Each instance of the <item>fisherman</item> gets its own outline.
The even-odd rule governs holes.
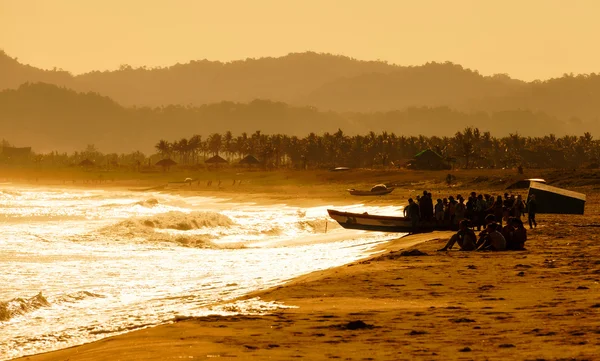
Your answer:
[[[469,228],[469,220],[464,219],[459,222],[459,229],[457,233],[453,235],[444,247],[437,251],[446,251],[452,248],[455,243],[458,243],[460,250],[465,251],[471,251],[475,249],[476,236],[473,230]]]

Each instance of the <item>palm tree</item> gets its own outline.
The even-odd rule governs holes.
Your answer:
[[[202,147],[202,137],[199,135],[193,135],[188,141],[188,147],[192,157],[192,161],[196,164],[198,163],[198,157],[200,150]]]
[[[215,155],[218,155],[220,150],[222,149],[222,135],[218,133],[214,133],[209,136],[208,141],[208,150],[212,152],[214,156]]]
[[[164,140],[161,139],[155,146],[155,147],[163,159],[164,158],[170,157],[170,154],[172,149],[171,145],[168,141]]]

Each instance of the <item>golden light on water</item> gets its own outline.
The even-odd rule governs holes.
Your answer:
[[[302,274],[343,264],[369,253],[374,245],[398,236],[395,234],[373,234],[336,228],[327,217],[326,207],[306,208],[230,203],[221,199],[112,191],[89,191],[14,187],[0,192],[0,207],[4,215],[0,221],[0,282],[3,286],[0,312],[0,360],[83,343],[147,325],[167,322],[176,317],[228,311],[212,308],[214,303],[234,298],[255,290],[275,285]],[[277,306],[256,301],[234,307],[255,312]],[[396,207],[367,207],[356,205],[352,208],[382,213],[399,212]],[[328,233],[324,228],[329,221]]]

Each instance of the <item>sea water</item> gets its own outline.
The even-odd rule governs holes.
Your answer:
[[[280,284],[299,275],[344,264],[365,256],[378,244],[399,236],[395,234],[354,231],[342,229],[328,218],[325,205],[311,208],[237,203],[210,197],[185,197],[169,194],[127,191],[46,188],[3,185],[0,189],[0,360],[58,349],[149,326],[170,322],[177,318],[220,313],[263,313],[284,305],[263,302],[257,299],[221,306],[225,302],[250,292]],[[400,214],[400,208],[353,205],[336,209],[384,214]]]

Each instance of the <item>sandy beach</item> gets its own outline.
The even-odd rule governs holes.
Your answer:
[[[340,267],[305,275],[284,285],[245,296],[292,306],[264,316],[214,316],[181,320],[173,323],[136,331],[84,345],[23,358],[17,360],[152,360],[220,358],[288,360],[298,358],[308,359],[381,360],[450,360],[454,359],[501,360],[600,360],[600,246],[596,222],[600,214],[597,189],[588,186],[576,189],[588,194],[585,216],[538,215],[538,229],[529,230],[525,251],[490,253],[449,251],[437,252],[450,236],[451,232],[438,232],[405,237],[388,243],[381,252],[369,258]],[[488,181],[483,185],[465,182],[460,189],[448,189],[442,183],[410,185],[395,193],[393,198],[366,200],[366,202],[402,202],[417,190],[428,188],[439,194],[464,192],[469,189],[480,191],[485,187],[498,195],[503,188]],[[322,189],[315,197],[331,204],[347,202],[347,195],[328,196]],[[269,201],[269,196],[262,194],[249,199]],[[269,202],[282,202],[282,197],[274,196]],[[421,252],[401,253],[417,249]],[[337,183],[338,189],[347,185]]]

